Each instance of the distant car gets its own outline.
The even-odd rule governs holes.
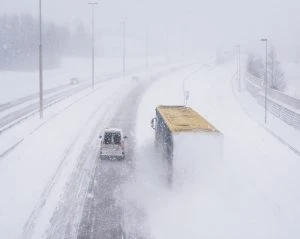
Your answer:
[[[75,77],[72,77],[70,80],[70,85],[77,85],[79,83],[79,79]]]
[[[121,160],[125,159],[125,146],[124,141],[127,137],[123,135],[123,133],[121,129],[109,128],[104,130],[103,134],[98,137],[101,139],[100,152],[100,159],[116,159]]]

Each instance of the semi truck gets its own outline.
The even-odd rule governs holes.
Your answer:
[[[172,182],[176,179],[180,180],[180,179],[189,177],[198,178],[206,175],[216,168],[222,158],[223,140],[223,134],[202,116],[191,108],[184,106],[174,106],[162,105],[155,108],[156,117],[151,120],[151,126],[155,131],[155,147],[158,154],[161,159],[166,162],[168,175],[168,180]]]

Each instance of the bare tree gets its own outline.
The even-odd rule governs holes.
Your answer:
[[[256,58],[253,53],[251,53],[248,55],[247,64],[247,69],[248,73],[249,73],[259,78],[263,78],[264,72],[264,66],[261,58]]]
[[[19,15],[13,14],[15,15],[0,15],[0,70],[33,70],[38,67],[37,63],[38,55],[37,47],[38,43],[38,20],[29,14],[23,14]],[[69,29],[67,26],[59,26],[51,22],[44,22],[44,27],[43,36],[45,44],[44,52],[45,58],[45,68],[54,67],[58,66],[61,57],[69,54],[70,43],[71,39]]]
[[[284,73],[283,73],[280,62],[278,61],[276,52],[274,46],[271,46],[268,57],[269,59],[268,61],[269,69],[268,73],[270,81],[270,88],[282,91],[285,88],[286,84]]]

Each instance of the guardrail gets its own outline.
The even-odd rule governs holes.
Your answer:
[[[280,101],[293,107],[297,109],[300,109],[300,99],[295,98],[285,94],[279,91],[272,89],[269,93],[270,97],[275,98],[275,99]]]
[[[277,90],[273,89],[268,89],[268,95],[273,98],[281,102],[297,109],[300,109],[300,99],[295,98]],[[248,73],[246,73],[246,79],[257,86],[257,87],[262,88],[262,79],[259,78],[252,75]]]
[[[269,98],[268,99],[268,111],[286,123],[300,130],[300,113],[295,112],[285,106],[282,105],[276,102],[275,102]],[[264,106],[264,95],[259,95],[258,99],[258,103],[263,106]]]
[[[300,130],[300,100],[284,94],[276,90],[268,89],[268,111],[286,123]],[[253,97],[257,99],[258,103],[264,107],[264,94],[261,83],[261,79],[260,79],[249,74],[246,74],[245,81],[245,86],[247,90]]]

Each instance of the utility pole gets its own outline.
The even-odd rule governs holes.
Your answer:
[[[43,117],[43,54],[42,30],[42,4],[41,0],[39,0],[39,99],[40,97],[39,102],[40,119],[44,118]]]
[[[124,17],[123,22],[123,76],[125,79],[126,69],[126,20]]]
[[[266,43],[266,57],[265,61],[266,59],[265,68],[265,125],[267,122],[267,96],[268,80],[268,70],[267,66],[268,60],[267,61],[268,57],[267,51],[268,47],[268,40],[267,38],[263,38],[260,40]]]
[[[95,80],[94,77],[95,79],[94,75],[95,77],[94,71],[95,73],[94,69],[95,57],[95,44],[94,27],[94,6],[98,4],[98,2],[89,2],[88,4],[92,6],[92,17],[91,21],[92,29],[92,88],[94,89],[95,84]]]

